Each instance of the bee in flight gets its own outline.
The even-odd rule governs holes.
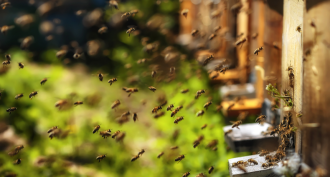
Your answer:
[[[156,112],[162,109],[162,107],[160,106],[155,106],[157,107],[153,108],[152,113],[158,113]]]
[[[132,162],[136,160],[141,156],[137,155],[135,156],[131,159],[131,163]]]
[[[105,25],[104,27],[101,27],[98,31],[99,34],[102,34],[107,33],[108,29]]]
[[[207,110],[208,108],[212,103],[212,101],[208,101],[210,102],[205,103],[203,107]]]
[[[178,124],[178,122],[182,121],[184,119],[182,115],[181,117],[179,117],[176,119],[175,119],[174,123],[177,124]]]
[[[202,130],[206,128],[207,126],[207,124],[204,124],[201,128]]]
[[[213,55],[211,55],[205,59],[203,63],[203,66],[207,65],[210,61],[214,58]]]
[[[93,130],[93,134],[97,132],[100,128],[100,125],[96,125],[98,126],[95,126]]]
[[[137,113],[133,113],[133,121],[135,122],[138,118]]]
[[[111,84],[117,81],[117,78],[113,78],[109,80],[108,79],[108,83],[110,83],[110,86],[113,85]]]
[[[76,101],[78,102],[74,102],[74,104],[75,106],[80,105],[84,104],[83,103],[83,101]]]
[[[118,129],[112,136],[112,138],[115,138],[120,132]]]
[[[150,90],[154,92],[156,91],[156,88],[152,86],[148,87],[149,89]]]
[[[200,31],[196,29],[192,31],[191,34],[194,38],[199,32]]]
[[[105,139],[110,136],[111,136],[111,131],[109,128],[108,130],[102,131],[100,131],[100,135]]]
[[[160,152],[162,153],[158,154],[157,158],[159,158],[164,155],[164,152]]]
[[[202,111],[197,112],[196,116],[199,117],[199,116],[203,116],[205,112],[203,111],[205,110],[200,110]]]
[[[14,161],[13,164],[16,165],[20,164],[21,163],[21,159],[18,159]]]
[[[23,69],[24,68],[24,64],[21,62],[18,63],[19,69]]]
[[[181,13],[186,19],[189,11],[188,9],[187,9],[183,9]]]
[[[214,167],[212,166],[208,169],[208,173],[211,174],[214,169]]]
[[[9,26],[5,25],[0,28],[1,33],[6,34],[8,31],[9,30],[14,28],[14,26]]]
[[[210,35],[208,39],[211,40],[213,40],[217,35],[218,34],[214,34],[214,33]]]
[[[143,153],[145,153],[145,151],[146,150],[142,149],[138,152],[138,156],[142,156]]]
[[[230,129],[226,131],[225,132],[224,134],[226,135],[232,132],[234,130]]]
[[[190,174],[190,172],[185,172],[187,173],[184,173],[182,177],[188,177]]]
[[[260,125],[260,123],[265,121],[266,117],[265,115],[260,115],[260,116],[256,118],[255,122],[258,122]]]
[[[100,155],[96,157],[96,160],[100,161],[99,162],[107,156],[105,155]]]
[[[120,105],[120,101],[118,100],[117,100],[112,104],[111,108],[114,109]]]
[[[137,30],[133,27],[131,28],[129,28],[126,32],[129,36],[130,38],[130,34],[134,31]]]
[[[205,94],[205,90],[201,89],[203,90],[199,90],[196,92],[195,99],[198,99],[204,92]]]
[[[33,91],[35,92],[31,92],[29,95],[30,100],[31,99],[37,95],[39,93],[37,91]]]
[[[17,95],[16,94],[15,99],[19,99],[23,97],[23,94],[22,93]]]
[[[10,113],[17,110],[17,108],[16,107],[13,107],[9,108],[5,111],[9,112],[9,114],[12,114]]]
[[[185,93],[189,92],[189,89],[185,89],[181,91],[181,93]]]
[[[254,51],[255,56],[256,55],[260,54],[258,53],[261,52],[262,49],[263,51],[263,47],[260,47],[258,48]]]
[[[240,120],[235,122],[231,121],[232,124],[233,122],[232,127],[232,128],[236,128],[235,127],[239,129],[239,125],[243,124],[242,123],[242,120],[241,122]]]
[[[40,83],[42,85],[46,83],[47,82],[47,78],[45,78],[41,80]]]
[[[47,131],[47,133],[51,133],[52,132],[59,127],[57,126],[55,126],[51,128]]]
[[[167,111],[171,110],[171,112],[173,107],[174,109],[174,106],[175,105],[171,104],[167,107]]]
[[[183,155],[181,155],[175,159],[175,161],[180,162],[182,161],[180,160],[182,160],[186,157]]]

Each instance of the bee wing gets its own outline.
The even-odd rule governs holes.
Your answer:
[[[230,123],[235,124],[233,123],[237,123],[234,121],[230,121]]]

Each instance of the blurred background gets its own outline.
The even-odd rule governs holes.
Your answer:
[[[248,81],[254,83],[255,73],[244,68],[247,64],[240,59],[233,44],[236,40],[236,27],[229,19],[238,17],[234,13],[217,15],[216,9],[226,10],[232,6],[225,1],[216,0],[212,1],[146,0],[122,0],[117,2],[102,0],[10,0],[10,5],[0,10],[0,26],[8,25],[10,29],[0,35],[0,61],[6,61],[5,54],[11,54],[11,64],[0,68],[0,88],[1,92],[0,109],[0,176],[14,173],[18,176],[107,176],[115,177],[150,176],[179,176],[188,171],[194,176],[200,173],[207,173],[208,167],[213,166],[215,170],[210,176],[229,176],[228,167],[228,159],[251,154],[252,152],[234,153],[225,142],[223,127],[230,124],[221,111],[221,88],[223,84],[231,85],[235,83],[240,85],[241,90],[249,90]],[[228,68],[237,68],[228,72],[228,79],[224,75],[211,78],[208,71],[217,64],[225,61]],[[110,138],[104,139],[97,133],[91,133],[97,124],[101,127],[99,131],[111,129],[112,133],[118,130],[126,136],[121,140]],[[171,104],[184,107],[174,117],[184,116],[184,120],[176,125],[166,108]],[[46,131],[56,125],[62,132],[60,136],[50,139]],[[213,64],[203,67],[200,58],[204,59],[212,53],[216,59]],[[252,123],[260,111],[262,101],[259,101],[254,115],[250,115],[243,121]],[[195,28],[205,31],[192,43],[190,32]],[[152,109],[168,101],[158,113],[165,112],[163,116],[152,115]],[[24,145],[24,149],[12,157],[7,154],[18,145]],[[127,111],[138,114],[138,119],[135,123],[130,116],[120,116]],[[140,89],[130,96],[122,90],[123,87]],[[142,149],[146,152],[137,160],[131,163],[131,159]],[[199,146],[194,149],[193,142],[201,136],[205,137]],[[138,13],[127,18],[121,16],[125,13],[138,9]],[[173,160],[183,153],[186,157],[179,164]],[[203,89],[207,92],[195,100],[196,92]],[[60,110],[55,104],[65,100],[67,104]],[[189,6],[188,18],[182,16],[182,10]],[[207,39],[214,33],[222,37],[218,40]],[[122,103],[115,109],[110,108],[117,99]],[[29,100],[28,95],[35,90],[39,93],[33,98]],[[12,163],[19,157],[23,162],[17,166]],[[233,100],[237,95],[227,94],[227,101]],[[11,107],[18,107],[10,114],[4,110]],[[202,110],[206,111],[203,116],[197,118],[196,113]],[[214,140],[218,142],[213,148],[209,148],[208,144]],[[244,93],[248,97],[255,97],[256,93],[252,87],[251,95]],[[212,105],[206,110],[203,105],[212,100]],[[107,156],[99,162],[95,158],[103,154]],[[102,83],[98,77],[99,72],[105,74]],[[112,78],[118,78],[111,86],[107,81]],[[129,36],[126,31],[132,27],[136,29]],[[155,92],[148,90],[149,85],[158,88]],[[83,105],[73,106],[75,101],[83,101]],[[42,86],[39,81],[47,77],[47,82]],[[103,26],[108,30],[104,33],[98,32]],[[19,93],[25,95],[20,99],[14,99]],[[19,61],[24,64],[23,70],[18,67]],[[175,73],[170,74],[170,68],[175,68]],[[161,158],[156,158],[161,152],[165,152]],[[222,29],[213,31],[220,24]],[[185,89],[189,89],[188,93],[180,93]],[[204,9],[197,12],[193,7]],[[211,15],[211,20],[202,18]],[[152,71],[156,71],[155,77],[151,76]],[[205,129],[200,129],[204,124],[208,124]],[[118,3],[118,10],[112,3]],[[173,151],[172,146],[179,146]],[[227,91],[225,86],[222,91]]]

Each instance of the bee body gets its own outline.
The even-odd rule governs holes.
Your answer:
[[[106,157],[106,155],[99,155],[101,156],[97,156],[96,159],[97,160],[100,162],[100,161]]]
[[[212,166],[208,169],[208,173],[211,174],[214,169],[214,167]]]
[[[167,107],[167,111],[172,110],[173,107],[174,109],[174,105],[172,104],[171,104]]]
[[[158,107],[153,108],[152,113],[157,113],[158,109],[159,110],[163,108],[160,106],[156,106]]]
[[[100,125],[96,125],[98,126],[95,126],[93,130],[93,134],[97,132],[100,128]]]
[[[113,85],[111,84],[117,81],[117,78],[113,78],[109,80],[108,79],[108,83],[110,83],[110,86]]]
[[[41,80],[40,83],[42,85],[46,83],[47,82],[47,78],[45,78]]]
[[[17,110],[17,108],[16,107],[13,107],[9,108],[5,111],[9,112],[9,114],[12,114],[10,113]]]
[[[185,158],[185,156],[183,155],[181,155],[174,160],[179,162]]]
[[[197,113],[196,115],[198,116],[196,117],[203,116],[205,112],[203,111],[205,110],[202,110],[198,112]]]
[[[83,103],[83,101],[76,101],[78,102],[74,102],[74,104],[75,106],[80,105],[84,104]]]
[[[114,109],[120,105],[120,101],[118,100],[117,100],[112,104],[111,108]]]
[[[260,51],[261,52],[263,49],[263,47],[260,47],[258,48],[254,51],[255,56],[256,55],[258,55]]]
[[[157,158],[159,158],[164,155],[164,152],[160,152],[162,153],[158,154]]]
[[[19,69],[23,69],[24,68],[24,64],[21,62],[18,63]]]
[[[138,118],[137,113],[133,113],[133,121],[135,122]]]
[[[185,172],[187,173],[184,173],[182,177],[188,177],[190,174],[190,172]]]
[[[114,138],[121,132],[119,130],[115,132],[112,136],[112,138]]]
[[[35,91],[29,94],[29,98],[31,99],[37,95],[38,93],[39,92]]]
[[[149,88],[149,90],[151,90],[153,92],[157,91],[156,90],[156,88],[152,86],[151,86],[147,88]]]
[[[15,160],[13,164],[16,165],[20,164],[21,163],[21,159],[16,159],[18,160]]]
[[[17,95],[16,94],[15,99],[19,99],[23,97],[23,94],[22,93]]]
[[[182,115],[181,117],[179,117],[176,119],[175,119],[174,123],[177,124],[178,124],[178,122],[182,121],[184,119]]]
[[[100,135],[105,139],[110,136],[111,136],[111,131],[109,128],[108,130],[102,131],[100,131]]]

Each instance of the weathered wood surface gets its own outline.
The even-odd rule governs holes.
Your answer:
[[[319,123],[320,126],[316,128],[303,128],[303,145],[302,149],[303,161],[310,166],[314,168],[316,167],[320,167],[328,170],[328,177],[330,172],[330,150],[329,152],[330,144],[330,111],[329,107],[330,103],[330,96],[329,92],[330,88],[330,84],[329,80],[330,76],[330,30],[330,22],[329,18],[330,14],[330,1],[324,1],[314,0],[313,4],[309,3],[308,10],[304,15],[303,36],[304,40],[303,47],[304,45],[305,56],[304,65],[303,104],[302,108],[303,112],[302,120],[303,124],[312,123]],[[313,20],[315,27],[310,26]],[[310,54],[307,53],[309,49]]]
[[[284,0],[283,19],[283,25],[282,48],[282,68],[281,66],[282,74],[282,81],[281,94],[285,89],[289,89],[291,95],[293,99],[293,103],[294,105],[291,111],[292,115],[293,115],[292,119],[295,126],[297,126],[296,114],[302,111],[302,96],[303,88],[302,90],[303,78],[303,53],[302,42],[303,20],[304,1],[290,0]],[[295,148],[296,152],[301,153],[301,134],[300,130],[296,130],[296,137]],[[294,73],[294,80],[293,87],[290,87],[290,80],[288,74],[288,66],[292,66]],[[301,33],[297,29],[298,27],[301,27]],[[281,118],[285,115],[284,111]],[[282,106],[283,109],[283,103]]]

